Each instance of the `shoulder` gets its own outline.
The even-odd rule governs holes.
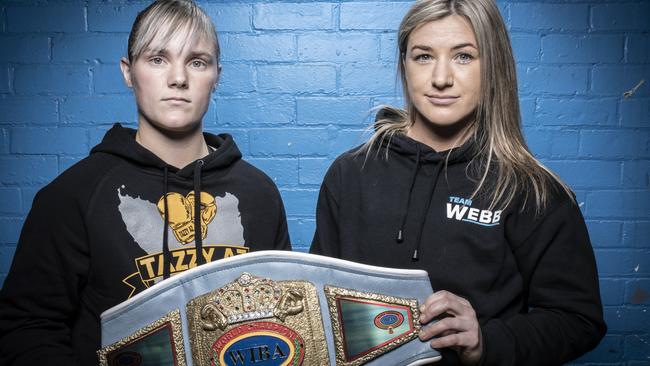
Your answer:
[[[519,194],[524,196],[520,200],[525,203],[524,210],[537,212],[537,216],[545,216],[550,214],[559,209],[574,209],[579,210],[578,204],[575,193],[568,188],[557,176],[554,176],[548,172],[544,171],[540,173],[543,177],[540,181],[539,185],[540,197],[536,197],[532,188],[525,188],[523,192]]]
[[[83,204],[87,203],[98,185],[121,161],[117,158],[109,154],[101,153],[95,153],[76,163],[64,171],[51,182],[41,189],[37,194],[37,198],[48,201],[61,201],[69,203],[75,202]]]
[[[540,203],[532,190],[520,190],[517,198],[508,209],[509,213],[506,220],[507,227],[513,235],[513,239],[520,242],[526,239],[533,232],[544,226],[546,231],[554,227],[558,229],[566,225],[575,225],[579,224],[584,225],[584,220],[580,208],[580,204],[577,200],[573,192],[567,192],[559,182],[548,180],[546,188],[546,196],[544,202]]]
[[[489,194],[498,188],[505,192],[496,205],[504,207],[504,211],[508,212],[516,216],[521,215],[536,218],[545,216],[562,206],[576,206],[576,197],[569,187],[561,180],[559,176],[537,161],[536,164],[530,164],[525,168],[519,167],[511,173],[514,178],[506,186],[501,186],[505,170],[498,163],[493,161],[486,175],[485,191]]]
[[[237,162],[237,166],[238,174],[241,174],[243,178],[249,179],[253,181],[257,184],[259,184],[266,188],[271,188],[276,189],[276,186],[272,178],[268,176],[265,172],[255,166],[251,163],[242,159]]]
[[[368,156],[363,144],[341,154],[334,160],[328,169],[326,175],[326,179],[329,177],[334,178],[343,175],[347,176],[351,175],[355,176],[361,173],[361,171],[365,165],[369,163],[372,164],[374,159],[374,154],[371,152]]]
[[[280,192],[272,178],[268,176],[265,172],[255,166],[250,162],[240,159],[233,166],[231,171],[233,179],[233,184],[237,185],[237,189],[246,194],[246,196],[259,203],[264,202],[268,204],[276,205],[280,204],[281,200]]]

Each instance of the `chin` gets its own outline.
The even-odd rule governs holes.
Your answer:
[[[458,124],[464,124],[473,114],[473,110],[463,110],[437,109],[434,111],[430,110],[423,113],[419,113],[422,119],[429,124],[435,126],[443,127],[452,126]]]
[[[155,125],[162,130],[174,133],[183,133],[193,131],[200,127],[201,122],[176,121],[166,121]]]
[[[445,115],[435,114],[433,115],[422,115],[424,121],[433,126],[440,127],[445,127],[452,126],[456,124],[461,122],[464,118],[464,116],[454,115]]]

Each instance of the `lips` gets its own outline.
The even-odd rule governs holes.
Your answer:
[[[169,97],[168,98],[164,98],[161,100],[177,103],[190,103],[190,100],[182,97]]]
[[[437,95],[430,95],[425,97],[430,101],[430,103],[440,106],[445,106],[450,105],[454,103],[459,100],[459,96]]]

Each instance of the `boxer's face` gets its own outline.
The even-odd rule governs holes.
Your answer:
[[[178,31],[169,41],[162,45],[160,40],[154,38],[148,47],[132,62],[122,58],[121,66],[126,84],[133,89],[136,99],[140,123],[150,124],[157,129],[172,132],[181,133],[201,128],[202,120],[209,106],[211,93],[216,87],[219,74],[219,67],[215,47],[205,36],[198,36],[188,39],[190,31]]]

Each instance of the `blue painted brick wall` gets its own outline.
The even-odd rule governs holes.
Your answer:
[[[601,292],[610,329],[599,348],[572,364],[579,365],[648,365],[650,357],[650,2],[642,0],[498,0],[498,4],[507,23],[517,61],[524,129],[531,150],[575,189],[588,225],[600,272]],[[264,171],[278,184],[284,200],[294,249],[307,251],[315,228],[314,211],[320,183],[329,165],[340,153],[364,141],[363,131],[372,118],[367,111],[380,103],[402,103],[395,73],[396,41],[395,30],[412,1],[388,0],[275,1],[269,0],[205,1],[204,7],[217,24],[222,48],[223,72],[220,85],[204,121],[206,131],[232,133],[246,158]],[[38,189],[87,154],[115,120],[134,126],[136,106],[119,73],[119,57],[124,55],[132,19],[147,2],[86,0],[8,1],[0,3],[0,216],[0,284],[9,268],[22,223]],[[643,80],[647,81],[628,99],[622,95]]]

